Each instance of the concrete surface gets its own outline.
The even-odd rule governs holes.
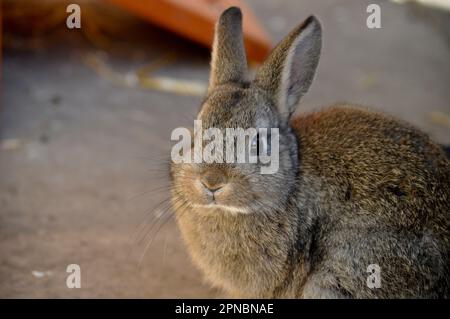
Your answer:
[[[168,211],[167,196],[166,160],[170,147],[169,134],[174,127],[192,125],[192,120],[202,97],[190,97],[116,85],[93,72],[83,61],[83,56],[92,49],[86,46],[61,45],[55,48],[27,51],[8,50],[4,52],[2,109],[0,131],[3,148],[0,153],[0,297],[135,297],[140,298],[165,297],[219,297],[224,295],[203,281],[201,274],[191,263],[174,222],[170,219],[160,227],[164,219],[154,218],[155,212]],[[382,29],[368,30],[365,24],[367,4],[378,1],[250,0],[250,4],[277,41],[312,12],[322,20],[324,29],[324,49],[315,83],[301,104],[299,111],[304,112],[340,101],[348,101],[374,107],[411,122],[426,131],[437,141],[450,144],[450,129],[445,120],[450,115],[448,14],[440,13],[379,1],[382,9]],[[177,63],[159,71],[160,75],[206,81],[208,76],[208,51],[147,25],[146,38],[120,44],[129,50],[120,54],[108,53],[108,63],[125,73],[165,52],[182,52],[183,56]],[[73,263],[81,266],[81,289],[68,289],[66,285],[66,266]],[[437,112],[445,117],[439,124],[431,119],[430,112]],[[154,239],[140,263],[146,244]]]

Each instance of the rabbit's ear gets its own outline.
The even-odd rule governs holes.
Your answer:
[[[244,82],[247,70],[247,61],[243,38],[242,23],[242,14],[240,9],[236,7],[231,7],[223,12],[216,25],[212,51],[211,68],[209,87],[208,92],[216,86],[229,82]]]
[[[313,80],[316,68],[319,60],[321,48],[321,27],[320,22],[313,16],[311,16],[290,33],[285,39],[280,42],[256,74],[255,81],[256,85],[264,89],[275,98],[279,112],[287,118],[294,112],[299,100],[302,96],[309,88]]]

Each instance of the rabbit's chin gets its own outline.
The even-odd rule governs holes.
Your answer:
[[[195,208],[208,211],[209,212],[218,210],[220,211],[224,211],[233,214],[249,214],[250,210],[244,207],[231,206],[227,205],[220,204],[214,203],[210,203],[208,204],[193,204],[192,206]]]

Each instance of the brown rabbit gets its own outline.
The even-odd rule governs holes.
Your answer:
[[[305,116],[291,118],[300,99],[312,82],[321,50],[321,25],[313,15],[294,30],[276,47],[257,73],[253,82],[247,79],[247,62],[243,43],[241,10],[233,7],[224,12],[217,23],[213,48],[209,90],[198,116],[205,128],[267,127],[279,129],[279,170],[273,174],[260,174],[261,163],[248,164],[228,163],[171,164],[172,200],[180,230],[193,259],[213,284],[226,290],[230,296],[260,298],[441,298],[449,297],[450,287],[449,253],[450,164],[443,149],[418,129],[384,115],[345,105],[336,106]],[[368,285],[368,266],[379,265],[379,286]]]

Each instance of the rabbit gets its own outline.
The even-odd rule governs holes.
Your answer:
[[[442,147],[435,143],[424,133],[412,126],[388,116],[354,105],[335,105],[307,115],[293,116],[297,104],[312,82],[320,57],[322,26],[316,17],[310,16],[278,44],[256,73],[253,80],[249,78],[242,29],[242,15],[239,8],[231,7],[222,13],[216,25],[212,53],[210,78],[206,96],[197,116],[205,128],[267,127],[279,129],[279,170],[272,174],[260,174],[260,163],[170,163],[171,197],[177,224],[192,259],[212,285],[221,289],[229,296],[235,298],[448,298],[450,289],[449,248],[450,164]],[[370,267],[379,267],[377,287],[369,282],[374,274]]]

